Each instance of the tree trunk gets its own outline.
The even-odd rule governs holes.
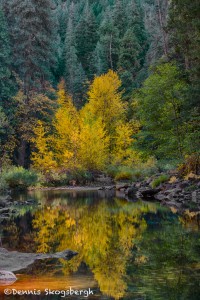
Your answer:
[[[26,156],[27,142],[24,140],[22,140],[20,146],[18,150],[18,164],[23,167],[25,167],[26,163]]]
[[[110,66],[113,71],[113,67],[112,54],[112,35],[111,33],[110,40],[109,52],[110,60]]]

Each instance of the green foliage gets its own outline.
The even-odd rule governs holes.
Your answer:
[[[56,54],[55,50],[57,43],[57,39],[55,35],[56,22],[52,12],[52,2],[54,1],[48,0],[39,1],[29,0],[25,1],[21,0],[12,0],[8,2],[8,10],[7,15],[9,28],[13,50],[13,62],[15,70],[20,77],[24,92],[27,96],[33,88],[37,90],[43,88],[44,82],[47,78],[48,80],[52,74],[53,69],[52,68],[55,61]],[[51,68],[51,74],[49,73]]]
[[[166,157],[171,157],[172,155],[176,158],[179,158],[183,156],[183,151],[185,135],[185,125],[183,116],[183,112],[186,99],[185,98],[185,94],[188,87],[186,82],[182,79],[182,75],[179,69],[172,63],[166,63],[158,66],[154,69],[152,73],[145,81],[138,94],[139,114],[146,136],[143,141],[147,140],[147,150],[150,154],[155,155],[159,158]]]
[[[167,182],[169,180],[169,176],[167,175],[162,175],[160,176],[154,180],[153,181],[151,184],[152,188],[156,188],[157,187],[161,184]]]
[[[59,187],[72,185],[83,185],[91,183],[93,180],[93,174],[88,171],[77,169],[78,170],[67,171],[63,171],[57,172],[52,170],[52,171],[47,174],[43,175],[42,176],[40,182],[41,185],[45,187],[49,186],[50,187],[55,186]]]
[[[2,99],[7,99],[8,97],[12,95],[12,91],[13,85],[11,71],[11,61],[12,61],[10,44],[8,28],[6,20],[0,2],[0,105],[4,104],[3,103]]]
[[[4,175],[3,177],[1,172],[0,175],[0,193],[8,189],[8,185],[6,181],[5,180]]]
[[[120,169],[117,173],[115,177],[116,182],[117,181],[130,180],[134,179],[133,178],[133,170],[129,168],[120,168]]]
[[[12,167],[12,168],[7,170],[3,172],[2,177],[3,179],[9,187],[9,188],[26,189],[31,186],[33,186],[37,183],[38,177],[38,176],[34,171],[23,169],[25,168],[19,167]]]
[[[198,103],[199,99],[199,87],[200,65],[199,42],[200,35],[199,28],[199,5],[198,1],[181,0],[181,2],[178,0],[173,0],[170,6],[168,27],[170,34],[172,53],[176,55],[176,58],[189,73],[189,77],[191,81],[191,85],[193,92],[193,97],[192,101]]]

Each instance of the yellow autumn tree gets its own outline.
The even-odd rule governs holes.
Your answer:
[[[55,118],[54,119],[53,124],[55,131],[54,137],[53,138],[53,142],[55,151],[55,157],[59,167],[69,168],[73,168],[78,166],[77,156],[77,152],[79,147],[79,119],[78,112],[73,104],[72,99],[67,93],[66,94],[64,80],[59,84],[57,93],[58,99],[58,103],[59,107],[55,114]]]
[[[98,117],[96,118],[101,118],[109,135],[113,134],[113,132],[119,121],[124,118],[125,110],[125,106],[122,100],[122,93],[118,91],[121,85],[121,81],[118,76],[114,71],[110,70],[107,73],[95,78],[89,89],[88,95],[89,97],[89,101],[86,105],[86,109],[91,112],[92,115]]]
[[[114,148],[112,152],[112,163],[119,166],[121,165],[132,166],[137,163],[140,159],[139,153],[133,149],[133,145],[134,141],[133,134],[137,133],[139,129],[139,124],[136,122],[128,122],[126,123],[122,121],[117,124],[115,131],[114,142]]]
[[[37,150],[32,154],[33,167],[43,172],[44,173],[48,173],[56,168],[57,168],[57,164],[53,156],[53,152],[50,150],[51,146],[51,141],[48,136],[48,134],[45,129],[44,124],[40,121],[38,121],[37,125],[34,130],[34,134],[35,136],[32,140],[33,144],[34,143]]]
[[[105,126],[100,118],[94,118],[85,108],[81,113],[82,118],[81,119],[80,127],[79,146],[79,160],[83,168],[90,170],[104,170],[105,166],[108,161],[109,151],[109,138],[106,133]]]

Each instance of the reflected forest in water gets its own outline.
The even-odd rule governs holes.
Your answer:
[[[13,219],[3,224],[3,246],[11,250],[17,250],[23,252],[38,252],[49,253],[62,251],[66,249],[76,250],[79,254],[71,260],[67,261],[63,259],[42,261],[34,264],[31,269],[31,273],[38,277],[47,276],[55,281],[64,276],[69,279],[75,273],[77,279],[85,274],[89,275],[103,295],[110,299],[197,299],[200,291],[199,284],[199,273],[200,239],[197,222],[179,216],[168,209],[153,203],[139,202],[135,203],[117,198],[113,195],[103,195],[99,192],[80,193],[72,192],[42,192],[38,191],[30,195],[41,203],[40,207],[19,206],[17,216]],[[21,201],[27,196],[21,195]],[[91,281],[91,285],[95,284]]]

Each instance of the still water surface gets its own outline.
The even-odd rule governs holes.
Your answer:
[[[57,260],[51,259],[36,262],[26,269],[16,272],[18,280],[8,288],[18,290],[34,290],[41,291],[41,295],[3,296],[4,286],[0,287],[0,299],[90,299],[159,300],[200,300],[200,233],[197,221],[193,218],[183,218],[170,209],[162,207],[155,203],[139,202],[130,202],[111,193],[100,192],[50,191],[37,191],[25,195],[19,194],[15,196],[16,200],[23,201],[29,199],[36,199],[41,205],[18,205],[15,217],[0,224],[3,247],[9,250],[16,250],[22,252],[56,252],[68,249],[77,251],[78,255],[68,261],[61,259]],[[45,289],[62,291],[71,288],[75,290],[92,290],[93,294],[87,298],[82,295],[62,298],[61,295],[45,295]]]

